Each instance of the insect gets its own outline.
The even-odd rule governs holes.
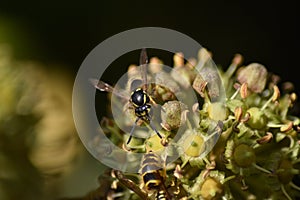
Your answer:
[[[138,186],[136,183],[126,177],[122,172],[117,170],[113,170],[116,178],[124,185],[129,189],[133,191],[142,199],[148,200],[150,199],[161,200],[184,199],[188,196],[178,179],[174,177],[170,179],[170,176],[168,181],[172,181],[168,183],[166,170],[165,165],[162,160],[161,156],[155,153],[151,149],[146,153],[145,153],[141,161],[141,167],[139,171],[142,183],[143,183],[143,187]]]
[[[164,175],[164,171],[163,171],[161,158],[150,150],[149,152],[145,154],[142,160],[141,165],[141,174],[146,190],[151,191],[155,190],[157,192],[156,195],[156,200],[167,200],[171,199],[171,198],[164,183],[165,180]]]
[[[146,51],[147,50],[143,48],[140,55],[140,67],[142,82],[142,86],[138,87],[131,92],[130,98],[128,98],[128,96],[125,91],[119,90],[114,89],[111,85],[100,80],[100,81],[96,79],[90,79],[90,81],[94,86],[97,89],[101,91],[109,92],[113,93],[117,96],[127,100],[133,107],[135,112],[135,116],[137,117],[132,128],[130,132],[130,135],[128,139],[127,144],[129,144],[132,138],[134,130],[139,120],[141,120],[145,122],[150,126],[152,130],[154,130],[159,137],[162,138],[161,134],[159,133],[153,124],[151,118],[151,114],[150,116],[152,105],[150,103],[155,104],[154,100],[151,97],[147,92],[148,86],[147,77],[147,73],[148,57]]]

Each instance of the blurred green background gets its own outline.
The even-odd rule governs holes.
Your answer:
[[[268,70],[277,74],[285,81],[293,81],[299,96],[299,79],[296,70],[298,66],[298,32],[296,28],[298,16],[295,3],[283,1],[246,2],[238,1],[133,1],[129,2],[123,1],[116,2],[112,1],[0,1],[0,8],[0,194],[0,199],[55,199],[61,197],[73,197],[82,196],[97,187],[97,177],[102,171],[104,167],[87,152],[79,140],[73,123],[71,105],[72,85],[77,71],[83,60],[93,48],[110,36],[129,29],[146,26],[156,26],[174,29],[190,36],[212,52],[215,63],[224,67],[229,65],[234,54],[241,53],[245,59],[244,63],[258,62],[266,66]],[[136,56],[126,58],[128,63],[116,62],[108,76],[120,76],[120,65],[126,69],[130,63],[136,63]],[[166,64],[171,65],[173,60],[168,57],[162,57]]]

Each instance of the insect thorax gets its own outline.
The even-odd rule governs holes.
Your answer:
[[[150,104],[146,104],[135,108],[135,112],[136,116],[141,117],[141,118],[145,117],[146,122],[147,121],[147,117],[149,114],[151,110],[151,106]]]
[[[135,107],[139,107],[149,103],[150,101],[149,95],[141,88],[138,88],[132,92],[131,95],[131,100],[133,104]]]

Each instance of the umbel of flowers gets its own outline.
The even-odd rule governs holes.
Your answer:
[[[137,152],[157,151],[171,144],[178,147],[181,156],[176,161],[165,166],[161,176],[164,188],[146,192],[145,185],[140,174],[123,174],[118,171],[108,169],[108,173],[103,175],[99,179],[99,189],[91,192],[88,196],[100,196],[109,199],[203,199],[207,200],[220,199],[294,199],[300,196],[299,178],[300,170],[299,140],[300,122],[299,117],[292,113],[292,109],[297,102],[297,97],[292,82],[281,83],[278,75],[268,72],[266,67],[259,63],[244,64],[243,56],[239,54],[234,55],[232,62],[224,72],[223,67],[218,67],[218,71],[225,89],[226,96],[225,107],[213,104],[211,100],[212,93],[208,89],[208,83],[200,76],[195,73],[194,67],[200,62],[206,64],[207,57],[201,49],[198,58],[187,58],[188,62],[184,61],[184,56],[181,52],[174,55],[174,65],[172,71],[160,73],[160,80],[170,87],[163,87],[158,84],[151,85],[153,99],[161,105],[160,116],[154,120],[160,120],[162,140],[156,134],[145,139],[133,138],[129,145],[123,144],[128,138],[116,125],[113,119],[107,117],[103,119],[101,125],[108,137],[118,145],[126,150]],[[199,96],[201,104],[196,104],[190,108],[177,98],[173,91],[178,92],[184,97],[184,89],[192,84],[194,90]],[[219,134],[217,142],[208,154],[203,157],[203,152],[210,148],[210,139],[214,136],[206,134],[209,126],[215,120],[219,121],[213,134]],[[154,74],[163,71],[159,64],[164,62],[155,57],[150,59],[149,68],[150,73]],[[184,131],[180,139],[174,142],[174,135],[182,127]],[[136,66],[130,66],[130,75],[135,76]],[[132,125],[132,120],[128,122],[130,118],[124,117],[124,124]],[[177,150],[171,149],[167,151],[168,156],[175,154]],[[127,115],[135,115],[132,111]],[[102,187],[108,183],[110,187]]]

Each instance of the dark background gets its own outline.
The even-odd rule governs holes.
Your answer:
[[[18,24],[12,26],[12,34],[17,34],[22,42],[14,41],[15,54],[22,58],[31,58],[47,62],[64,64],[75,74],[82,61],[92,49],[104,40],[113,35],[132,28],[147,26],[155,26],[169,28],[179,31],[197,40],[200,44],[213,52],[215,63],[227,67],[235,53],[241,53],[245,59],[245,63],[259,62],[265,65],[268,70],[280,75],[282,79],[291,81],[299,85],[297,69],[298,65],[297,38],[297,8],[295,2],[285,1],[182,1],[149,1],[145,2],[139,1],[86,1],[21,1],[17,2],[8,1],[0,3],[0,17]]]

